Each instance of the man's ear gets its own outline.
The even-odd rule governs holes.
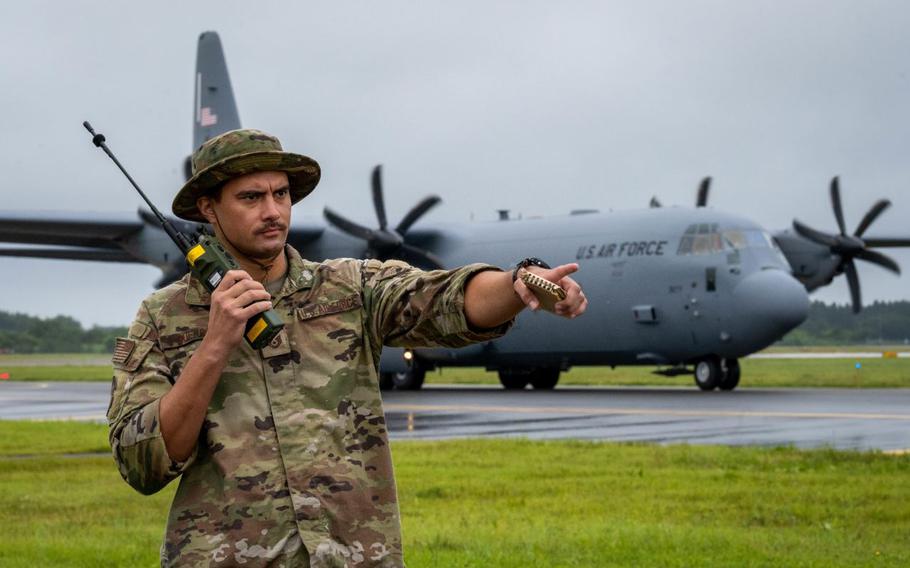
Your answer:
[[[208,196],[202,196],[197,198],[196,205],[202,215],[210,224],[214,224],[216,219],[214,211],[214,201],[212,197]]]

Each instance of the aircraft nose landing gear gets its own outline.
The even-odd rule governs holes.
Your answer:
[[[703,391],[710,391],[716,388],[729,391],[735,389],[739,382],[740,378],[740,367],[737,359],[721,359],[715,356],[710,356],[702,359],[697,362],[695,367],[694,376],[696,385]]]

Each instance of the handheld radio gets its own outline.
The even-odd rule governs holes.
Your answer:
[[[92,142],[109,156],[139,193],[160,223],[163,229],[184,255],[193,273],[211,294],[228,271],[240,269],[239,265],[214,237],[202,234],[195,244],[186,235],[179,231],[160,213],[117,159],[108,148],[103,134],[96,134],[89,122],[85,121],[83,125],[93,137]],[[260,349],[268,345],[285,325],[274,308],[251,317],[246,324],[244,337],[252,348]]]

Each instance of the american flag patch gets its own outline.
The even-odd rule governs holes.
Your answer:
[[[112,363],[115,365],[124,365],[129,358],[135,348],[136,342],[125,338],[116,338],[112,359]]]
[[[200,111],[200,126],[204,127],[208,127],[217,124],[218,116],[214,113],[210,107],[203,107]]]

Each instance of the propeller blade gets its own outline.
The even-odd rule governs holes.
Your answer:
[[[839,187],[839,177],[833,177],[830,188],[830,194],[833,208],[840,232],[841,235],[846,235],[846,228],[843,213]]]
[[[381,175],[382,166],[378,165],[373,169],[371,181],[374,206],[379,224],[380,231],[387,229],[387,220],[384,202]]]
[[[711,177],[706,177],[701,181],[698,192],[696,207],[703,207],[707,206],[708,197],[710,186],[712,179]]]
[[[834,236],[816,230],[811,228],[797,220],[793,220],[793,226],[796,232],[801,236],[813,242],[830,247],[837,245],[837,241]]]
[[[418,260],[412,264],[424,266],[437,269],[444,269],[444,265],[439,257],[428,251],[426,251],[405,243],[401,245],[401,251],[405,253],[406,256],[410,256]]]
[[[416,221],[420,219],[425,213],[442,201],[441,197],[434,195],[426,197],[409,211],[396,227],[395,231],[400,235],[404,235]]]
[[[856,257],[878,265],[895,273],[900,276],[901,272],[899,265],[891,258],[879,252],[866,249],[856,252]]]
[[[871,237],[869,238],[864,238],[863,240],[867,247],[910,247],[910,238],[881,238]]]
[[[336,228],[341,231],[352,236],[369,241],[372,239],[374,232],[370,229],[364,227],[345,218],[326,207],[323,212],[324,216],[329,223]]]
[[[851,295],[852,305],[854,313],[859,313],[862,309],[860,285],[856,268],[854,262],[852,260],[845,262],[844,271],[846,275]]]
[[[659,208],[663,206],[656,196],[652,196],[649,205],[650,208]]]
[[[884,199],[874,204],[862,219],[853,235],[860,238],[864,233],[880,214],[888,208],[891,204],[890,200]]]

